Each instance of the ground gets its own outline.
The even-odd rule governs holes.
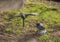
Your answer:
[[[9,11],[5,12],[2,13],[2,12],[0,12],[0,40],[1,42],[60,42],[60,20],[59,20],[60,19],[60,9],[58,9],[56,8],[56,10],[51,10],[51,8],[53,8],[53,7],[47,6],[48,5],[42,4],[42,3],[38,4],[37,3],[29,3],[29,4],[26,4],[25,8],[21,10],[14,11],[14,10],[9,10]],[[30,16],[25,20],[25,27],[24,28],[22,27],[22,19],[18,17],[16,17],[10,20],[9,19],[12,16],[16,15],[16,13],[22,12],[22,11],[26,13],[29,13],[29,12],[36,12],[39,13],[39,16]],[[40,21],[44,26],[47,31],[47,33],[45,35],[38,35],[36,26],[35,26],[35,24],[37,21]],[[43,13],[40,12],[43,11]],[[48,3],[48,2],[46,1]],[[46,9],[48,9],[46,10]],[[58,7],[59,7],[59,6]],[[48,10],[48,11],[47,10]]]

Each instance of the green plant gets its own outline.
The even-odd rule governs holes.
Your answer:
[[[39,37],[40,40],[48,40],[50,38],[50,34],[48,33]]]
[[[59,37],[57,38],[56,38],[55,42],[60,42],[60,37]]]

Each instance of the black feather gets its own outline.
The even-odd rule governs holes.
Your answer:
[[[36,23],[36,27],[40,30],[44,30],[45,29],[40,23]]]

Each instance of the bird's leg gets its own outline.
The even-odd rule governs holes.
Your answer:
[[[25,22],[25,20],[23,17],[23,29],[25,25],[24,20]]]

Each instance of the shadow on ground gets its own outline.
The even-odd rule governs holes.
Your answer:
[[[36,33],[34,34],[26,34],[18,38],[18,42],[39,42],[39,38],[38,40],[39,35]]]

